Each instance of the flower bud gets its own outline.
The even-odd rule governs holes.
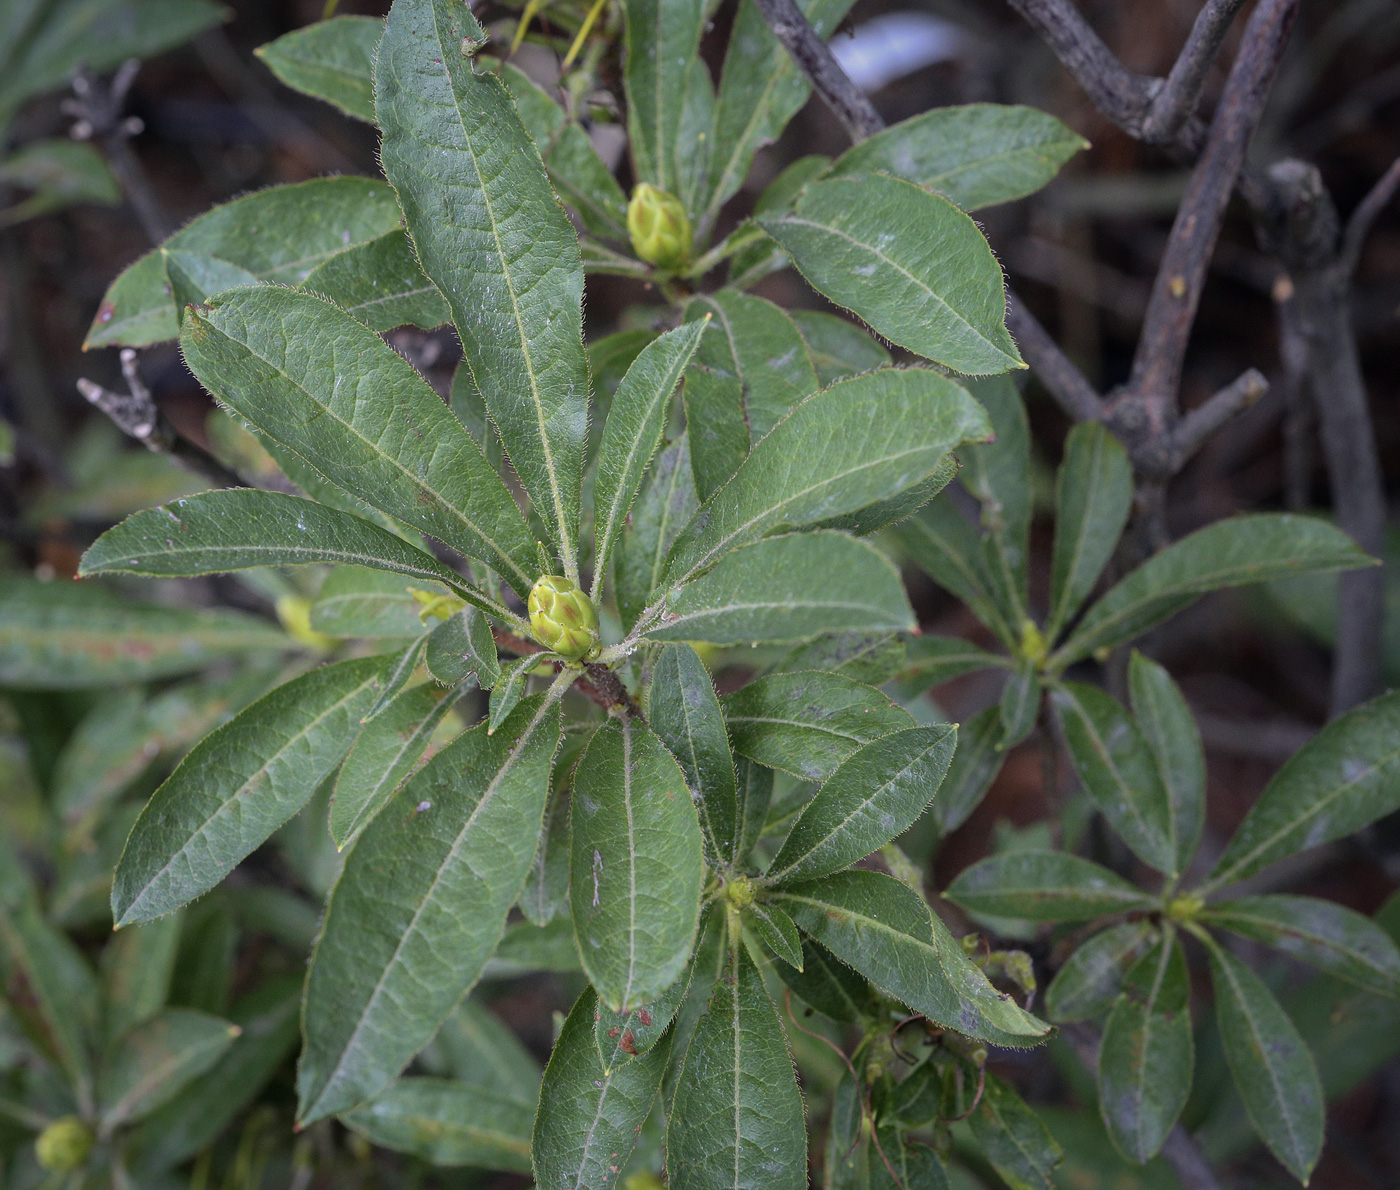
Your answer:
[[[47,1170],[65,1173],[73,1172],[83,1166],[93,1146],[94,1136],[89,1126],[77,1116],[65,1116],[51,1123],[40,1133],[35,1143],[37,1160],[40,1166]]]
[[[634,188],[627,212],[627,224],[633,250],[640,259],[668,271],[678,271],[690,262],[692,229],[681,202],[670,194],[648,183],[641,183]]]
[[[591,660],[598,655],[601,647],[596,609],[586,594],[568,578],[546,574],[533,586],[528,599],[528,611],[533,634],[540,644],[570,661]]]

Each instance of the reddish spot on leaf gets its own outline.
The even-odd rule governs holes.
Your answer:
[[[624,1052],[630,1055],[636,1055],[635,1038],[632,1030],[627,1030],[622,1035],[619,1046]]]
[[[608,1030],[607,1034],[609,1038],[616,1039],[620,1033],[620,1029],[615,1026]]]
[[[652,1015],[645,1008],[638,1011],[638,1019],[643,1026],[648,1026],[652,1025],[653,1021]]]

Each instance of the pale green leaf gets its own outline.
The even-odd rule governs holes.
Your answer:
[[[1147,952],[1157,939],[1157,930],[1149,920],[1141,919],[1110,927],[1096,934],[1073,951],[1056,974],[1046,992],[1045,1013],[1058,1024],[1097,1018],[1111,1009],[1121,989],[1123,979],[1129,967]]]
[[[393,573],[354,567],[336,567],[326,578],[312,606],[311,625],[316,631],[339,637],[418,638],[424,634],[424,626],[418,614],[423,606],[411,595],[410,588],[414,586]],[[435,583],[429,590],[438,591]]]
[[[423,664],[428,634],[424,633],[417,636],[399,653],[386,673],[379,696],[364,717],[365,723],[380,714],[405,688]]]
[[[483,724],[462,735],[412,777],[361,834],[331,895],[307,980],[303,1051],[298,1076],[301,1119],[308,1121],[348,1110],[379,1094],[430,1039],[478,976],[501,937],[507,914],[535,856],[548,789],[549,765],[560,735],[557,709],[542,695],[524,701],[499,733],[488,736]]]
[[[571,909],[584,968],[604,1004],[616,1011],[629,1010],[659,995],[679,977],[690,956],[698,924],[703,866],[701,831],[684,773],[653,731],[637,720],[611,720],[597,730],[575,772],[571,806],[572,840]]]
[[[337,767],[352,741],[360,720],[376,699],[389,659],[369,658],[324,666],[274,689],[197,744],[145,806],[132,831],[113,879],[112,912],[118,926],[158,918],[209,890],[303,806],[324,779]]]
[[[372,75],[375,52],[384,27],[383,20],[362,16],[337,16],[295,30],[257,48],[254,52],[282,83],[300,92],[333,104],[347,114],[369,123],[374,123]]]
[[[1063,1151],[1035,1112],[1027,1106],[1012,1086],[988,1073],[979,1107],[970,1117],[969,1124],[974,1138],[982,1153],[1012,1190],[1052,1190],[1056,1185],[1054,1170],[1063,1158]]]
[[[945,896],[972,912],[1035,921],[1078,921],[1106,914],[1153,908],[1154,899],[1114,873],[1090,861],[1061,851],[1012,851],[990,857],[962,871],[948,887]]]
[[[434,678],[443,684],[454,686],[471,677],[484,689],[491,689],[501,677],[501,667],[490,624],[476,608],[468,607],[453,615],[439,625],[429,634],[426,645],[425,664]]]
[[[757,223],[787,251],[810,284],[837,305],[852,311],[887,339],[919,355],[970,375],[983,375],[1025,366],[1005,326],[1004,282],[999,265],[975,223],[947,199],[890,175],[812,181],[789,212],[759,217]]]
[[[1145,742],[1155,758],[1160,777],[1167,794],[1175,859],[1175,872],[1186,872],[1195,854],[1204,826],[1206,783],[1205,761],[1199,733],[1192,713],[1181,692],[1163,667],[1134,650],[1129,665],[1129,684],[1133,711]]]
[[[212,302],[206,312],[187,318],[180,341],[187,363],[211,392],[262,433],[293,450],[330,481],[390,515],[491,565],[523,596],[534,582],[519,560],[533,557],[533,539],[508,490],[458,421],[410,364],[375,333],[315,295],[270,286],[228,291]]]
[[[375,1099],[341,1115],[344,1123],[376,1145],[412,1154],[436,1166],[471,1166],[527,1174],[530,1168],[530,1130],[534,1105],[468,1083],[444,1079],[411,1077],[400,1079]]]
[[[589,382],[581,331],[583,274],[575,232],[551,190],[540,157],[503,82],[491,72],[476,73],[472,60],[460,52],[464,39],[484,40],[485,33],[465,5],[452,0],[399,0],[390,11],[376,61],[376,109],[382,133],[380,164],[397,192],[408,231],[425,271],[447,298],[472,377],[482,393],[515,470],[538,509],[570,576],[576,576],[581,478],[586,441]]]
[[[98,1086],[98,1104],[104,1133],[142,1118],[178,1094],[188,1082],[214,1065],[239,1033],[239,1027],[221,1019],[186,1008],[167,1008],[125,1034],[107,1057]]]
[[[1003,752],[1022,742],[1035,726],[1041,702],[1042,689],[1037,666],[1033,661],[1025,660],[1007,678],[998,705],[1001,733],[997,746]]]
[[[935,108],[885,129],[848,150],[832,165],[832,177],[882,173],[898,176],[944,195],[963,210],[970,211],[1023,197],[1046,185],[1069,158],[1087,147],[1089,143],[1048,113],[1029,107],[985,104]]]
[[[637,181],[650,183],[677,197],[682,197],[681,163],[679,152],[683,111],[687,98],[685,82],[691,63],[697,60],[698,45],[705,18],[704,6],[691,0],[624,0],[622,6],[626,19],[624,80],[627,98],[629,144]]]
[[[618,606],[624,624],[630,627],[650,602],[664,575],[666,559],[677,536],[693,515],[698,505],[690,463],[687,435],[683,435],[662,451],[655,462],[634,506],[630,525],[625,526],[615,557],[614,568]]]
[[[725,696],[721,703],[735,751],[762,765],[781,770],[807,781],[823,781],[856,751],[878,737],[914,726],[910,715],[880,691],[839,674],[813,671],[768,675]]]
[[[502,667],[501,675],[492,687],[488,704],[487,733],[494,734],[515,708],[524,695],[526,679],[539,662],[535,655],[531,654],[516,659]]]
[[[977,713],[959,727],[958,747],[931,812],[942,834],[946,835],[963,824],[980,803],[1000,771],[1007,752],[998,747],[1002,737],[1002,726],[999,706],[994,706]]]
[[[891,360],[887,350],[863,330],[847,319],[823,311],[793,310],[788,313],[804,339],[823,388],[839,380],[890,365]]]
[[[487,1004],[483,998],[475,995],[464,1000],[450,1015],[426,1050],[419,1055],[418,1062],[431,1074],[443,1074],[533,1106],[538,1098],[542,1072],[540,1064],[517,1036]]]
[[[790,916],[776,905],[770,902],[757,902],[744,908],[741,917],[743,925],[771,951],[787,964],[800,970],[803,962],[801,938]]]
[[[322,263],[307,276],[301,288],[324,296],[375,331],[383,332],[407,324],[430,330],[451,321],[450,309],[435,285],[424,276],[405,231],[397,229],[348,248]]]
[[[173,915],[117,932],[104,947],[101,958],[101,973],[103,997],[103,1034],[109,1044],[129,1029],[150,1019],[165,1005],[169,994],[181,929],[181,915]]]
[[[820,671],[831,673],[873,686],[880,686],[895,676],[905,663],[905,638],[898,634],[879,631],[854,631],[827,635],[792,649],[770,667],[769,674]]]

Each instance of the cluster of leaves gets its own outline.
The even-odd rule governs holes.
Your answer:
[[[1033,1047],[1052,1030],[990,981],[1034,989],[1025,955],[963,947],[931,909],[896,840],[926,812],[943,833],[967,819],[1011,747],[1053,706],[1088,795],[1135,854],[1167,880],[1154,894],[1065,851],[990,860],[957,878],[948,895],[989,927],[1108,918],[1052,986],[1050,1013],[1068,1021],[1111,1012],[1099,1077],[1109,1133],[1134,1161],[1155,1153],[1190,1087],[1191,1035],[1179,935],[1210,942],[1227,1054],[1264,1139],[1303,1177],[1316,1157],[1323,1097],[1272,1110],[1312,1066],[1262,982],[1215,943],[1211,925],[1268,939],[1374,990],[1394,992],[1393,946],[1366,920],[1311,901],[1306,931],[1274,897],[1206,905],[1208,895],[1293,850],[1342,835],[1392,808],[1396,703],[1384,699],[1335,724],[1278,778],[1204,887],[1180,892],[1202,823],[1203,767],[1185,703],[1160,666],[1133,661],[1133,713],[1064,672],[1134,639],[1210,589],[1365,563],[1349,539],[1320,521],[1274,515],[1224,521],[1170,546],[1085,607],[1128,519],[1132,474],[1120,446],[1098,425],[1073,431],[1059,482],[1051,609],[1037,624],[1028,594],[1029,447],[998,265],[968,212],[1033,192],[1084,142],[1043,112],[981,104],[918,115],[837,158],[805,157],[775,179],[741,227],[714,244],[716,217],[809,91],[751,0],[740,4],[717,90],[698,52],[705,7],[685,0],[624,0],[621,22],[566,3],[549,13],[583,50],[555,97],[505,62],[460,0],[396,0],[387,21],[336,17],[265,46],[260,56],[286,82],[379,126],[385,179],[326,178],[253,194],[205,214],[117,277],[96,315],[87,344],[141,346],[178,336],[188,365],[226,412],[218,435],[267,486],[189,495],[137,514],[100,538],[82,561],[84,575],[262,575],[295,639],[342,655],[322,668],[258,669],[206,719],[182,718],[176,748],[246,701],[190,751],[136,817],[110,889],[118,940],[162,929],[294,818],[341,850],[319,882],[329,897],[301,990],[300,1122],[335,1117],[376,1143],[441,1163],[533,1172],[540,1187],[612,1186],[624,1169],[665,1167],[671,1186],[807,1184],[804,1108],[777,1003],[792,992],[823,1019],[862,1036],[834,1096],[824,1163],[830,1185],[946,1186],[958,1120],[1009,1185],[1049,1186],[1058,1146],[1012,1087],[986,1071],[988,1047]],[[58,686],[187,674],[218,655],[286,651],[289,637],[234,612],[189,612],[25,585],[0,645],[0,679]],[[658,265],[634,255],[625,197],[586,131],[605,116],[594,74],[620,32],[632,176],[679,203],[692,238]],[[489,1048],[474,984],[528,969],[577,970],[587,979],[541,1079],[528,1056]],[[917,633],[880,531],[970,607],[1008,654]],[[545,574],[598,605],[604,639],[588,662],[540,648],[522,605]],[[650,278],[671,305],[653,310],[650,327],[583,344],[581,306],[586,271]],[[1010,671],[1001,703],[963,726],[922,722],[877,688],[897,678],[905,696],[985,665]],[[450,323],[464,346],[448,406],[378,332]],[[833,313],[783,310],[744,289],[790,263],[829,301],[932,366],[896,368],[878,340]],[[143,1146],[111,1128],[53,1030],[53,1005],[35,1031],[70,1084],[62,1106],[103,1135],[91,1161],[137,1161]],[[83,741],[150,739],[174,690],[101,702]],[[720,698],[700,650],[780,645],[763,675]],[[6,899],[5,951],[27,987],[40,986],[18,927],[34,895],[15,886]],[[76,822],[122,792],[136,758],[101,783],[74,782]],[[960,465],[981,529],[942,496]],[[281,567],[326,574],[309,607]],[[807,16],[828,33],[849,4],[814,0]],[[75,1039],[73,1053],[107,1054],[96,1033]],[[891,874],[853,866],[877,851]]]

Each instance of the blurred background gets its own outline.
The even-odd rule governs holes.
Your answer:
[[[80,351],[106,286],[123,267],[201,211],[250,190],[334,173],[377,174],[374,130],[281,86],[252,50],[322,16],[323,0],[227,0],[225,21],[142,63],[125,101],[124,193],[102,176],[53,179],[22,162],[0,170],[0,571],[63,581],[96,534],[131,511],[208,484],[126,439],[78,394],[79,377],[122,388],[116,350]],[[890,123],[933,107],[977,101],[1029,104],[1052,112],[1093,143],[1038,195],[978,215],[1016,289],[1101,392],[1125,379],[1152,281],[1188,172],[1103,119],[1028,26],[1000,0],[858,0],[832,46]],[[1332,592],[1326,579],[1208,598],[1158,632],[1152,646],[1196,707],[1211,766],[1207,853],[1238,823],[1272,772],[1326,719]],[[1183,401],[1191,407],[1252,366],[1270,378],[1270,394],[1214,437],[1172,485],[1168,507],[1173,536],[1239,510],[1327,507],[1327,475],[1305,403],[1291,402],[1273,311],[1282,284],[1278,264],[1258,246],[1246,211],[1230,210],[1187,356]],[[1293,155],[1315,163],[1345,216],[1400,154],[1400,5],[1394,0],[1306,0],[1253,150],[1263,161]],[[1378,1019],[1317,1022],[1338,1052],[1318,1052],[1328,1086],[1345,1090],[1330,1118],[1328,1149],[1313,1185],[1329,1188],[1400,1186],[1400,1011]],[[1357,269],[1351,307],[1393,516],[1400,468],[1400,200],[1376,221]],[[972,860],[1046,829],[1040,751],[1032,744],[1012,755],[986,802],[941,849],[933,879],[940,888]],[[1289,872],[1290,890],[1328,897],[1371,915],[1400,883],[1400,827],[1391,821],[1306,859],[1308,868]],[[1083,0],[1079,7],[1129,69],[1157,76],[1168,70],[1200,5],[1193,0]],[[720,235],[744,218],[765,184],[800,155],[841,152],[847,140],[828,110],[814,98],[777,143],[762,151],[747,188],[726,209]],[[169,343],[141,353],[140,372],[166,416],[188,439],[205,443],[209,401]],[[73,92],[59,79],[20,100],[7,129],[7,152],[74,130]],[[550,1011],[568,1003],[564,987],[548,979],[504,986],[496,1005],[541,1056],[548,1052]],[[585,311],[590,338],[650,317],[647,288],[623,277],[590,277]],[[1206,1135],[1207,1149],[1229,1162],[1234,1185],[1274,1184],[1275,1168],[1226,1111]],[[1033,380],[1026,391],[1044,506],[1068,422]],[[395,331],[389,338],[445,392],[460,351],[451,332]],[[911,593],[926,629],[976,637],[981,628],[953,599],[910,571]],[[1388,685],[1400,677],[1400,545],[1388,568],[1388,617],[1381,650]],[[1080,1166],[1069,1186],[1173,1185],[1169,1171]],[[955,721],[996,699],[976,676],[938,689],[938,704]],[[787,306],[822,306],[794,271],[768,276],[755,291]],[[1061,1072],[1028,1058],[1021,1075],[1032,1098],[1072,1101]],[[263,615],[269,609],[246,585],[212,582],[183,588]],[[516,61],[545,81],[558,72],[554,53],[526,41]],[[1042,517],[1034,539],[1033,584],[1048,587],[1050,524]],[[1238,19],[1207,85],[1207,111],[1222,85],[1244,19]],[[595,139],[628,184],[621,133],[602,126]],[[715,75],[734,4],[722,3],[708,41]],[[388,3],[342,0],[338,12],[382,16]],[[513,32],[511,11],[482,4],[481,16]],[[71,725],[86,708],[55,699],[55,715]],[[354,1177],[375,1186],[374,1165],[359,1165]],[[1192,1103],[1199,1123],[1211,1105]]]

